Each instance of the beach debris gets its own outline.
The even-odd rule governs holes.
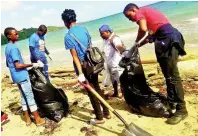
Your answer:
[[[97,129],[96,131],[92,125],[91,128],[86,127],[82,127],[80,130],[81,132],[85,132],[85,136],[98,136]]]
[[[51,74],[50,75],[51,78],[58,77],[70,77],[75,76],[73,74],[69,73],[62,73],[54,74],[55,73]]]
[[[41,132],[40,130],[40,135],[45,135],[50,136],[54,135],[54,132],[56,128],[60,127],[60,124],[57,123],[51,120],[48,120],[47,118],[46,122],[43,127],[44,128]]]
[[[11,103],[10,103],[8,107],[10,110],[12,112],[16,115],[20,115],[24,112],[22,112],[22,108],[21,105],[18,104],[18,102],[13,102]]]
[[[90,103],[91,102],[86,102],[82,104],[84,106],[82,107],[87,107]]]
[[[74,106],[78,105],[78,101],[76,101],[78,100],[74,101],[72,105]]]
[[[97,131],[95,130],[90,130],[92,131],[88,131],[85,135],[86,136],[98,136]]]
[[[87,132],[89,129],[90,128],[84,127],[83,127],[79,130],[82,132]]]
[[[151,77],[157,74],[155,73],[150,73],[149,72],[148,77]]]

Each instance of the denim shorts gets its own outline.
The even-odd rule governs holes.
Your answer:
[[[34,97],[32,90],[31,83],[30,84],[30,80],[28,77],[28,79],[17,84],[19,88],[21,96],[21,100],[22,106],[23,111],[27,111],[28,109],[29,106],[30,111],[33,112],[37,110],[37,107]],[[28,104],[28,108],[27,106]]]

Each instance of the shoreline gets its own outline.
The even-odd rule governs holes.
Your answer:
[[[148,62],[154,63],[158,63],[157,62],[154,49],[154,45],[149,44],[144,46],[140,48],[139,49],[140,55],[142,62],[149,64]],[[73,68],[72,58],[70,54],[69,55],[66,62],[66,57],[67,56],[63,56],[65,60],[65,61],[57,61],[56,63],[56,60],[50,61],[50,60],[48,61],[49,65],[49,72],[55,70],[55,69],[64,68]],[[188,54],[182,57],[180,55],[179,60],[179,61],[183,61],[194,60],[198,59],[198,55],[197,53],[198,47],[194,46],[190,47],[185,49],[185,50],[187,53]],[[11,74],[10,73],[9,70],[5,64],[3,65],[1,65],[1,79],[7,75]],[[31,63],[29,59],[30,58],[26,56],[25,63]],[[65,54],[70,53],[65,51],[67,50],[64,50]],[[53,55],[52,57],[56,56],[56,54],[51,54]],[[57,50],[59,50],[58,48]]]

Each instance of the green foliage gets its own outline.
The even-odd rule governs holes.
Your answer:
[[[1,35],[1,45],[3,45],[7,43],[7,39],[2,33]]]
[[[19,34],[19,40],[18,38],[19,41],[22,40],[29,38],[31,35],[37,31],[37,28],[27,28],[29,29],[24,28],[18,32]],[[48,26],[48,28],[47,26],[48,32],[56,31],[61,29],[65,27]],[[1,35],[1,45],[7,44],[7,42],[8,42],[6,37],[2,34]]]
[[[22,30],[18,32],[19,36],[19,40],[18,38],[19,42],[20,40],[24,40],[25,39],[30,37],[28,36],[30,36],[35,32],[37,31],[37,28],[29,28],[27,29],[23,28]],[[1,35],[1,45],[7,44],[7,42],[8,42],[6,37],[2,34]]]
[[[48,32],[56,31],[62,29],[66,27],[60,27],[52,26],[48,26],[47,28]]]

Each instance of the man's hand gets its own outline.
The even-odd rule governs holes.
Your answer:
[[[37,62],[39,66],[40,67],[44,67],[44,65],[42,61],[38,60]]]
[[[49,59],[52,60],[52,56],[51,58],[50,54],[48,54]]]
[[[80,74],[78,77],[78,81],[81,82],[85,82],[86,80],[85,76],[83,75],[85,74]]]
[[[32,65],[33,68],[38,68],[39,66],[39,64],[37,63],[32,63],[33,67]]]

